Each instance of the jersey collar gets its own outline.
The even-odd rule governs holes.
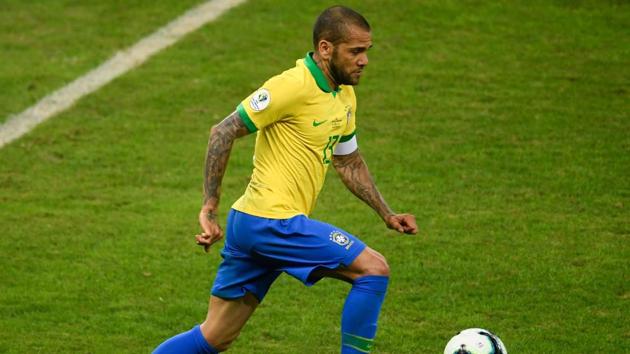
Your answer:
[[[324,74],[315,61],[312,57],[313,52],[308,52],[304,60],[306,66],[309,70],[311,74],[314,78],[319,88],[323,91],[327,93],[332,93],[334,97],[340,90],[340,86],[336,90],[332,90]]]

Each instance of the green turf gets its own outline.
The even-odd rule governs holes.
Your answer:
[[[440,353],[451,335],[466,327],[485,327],[500,335],[511,353],[613,353],[630,345],[628,237],[630,233],[630,69],[630,7],[622,1],[348,1],[367,16],[373,27],[374,47],[370,53],[370,65],[358,88],[359,143],[382,193],[396,210],[415,213],[423,232],[414,238],[387,231],[372,212],[347,192],[331,172],[314,216],[355,233],[386,256],[393,271],[390,290],[382,312],[375,353]],[[0,151],[0,353],[146,353],[164,339],[190,327],[205,317],[207,294],[220,258],[217,246],[208,256],[195,247],[192,236],[198,230],[196,217],[201,201],[202,169],[209,127],[235,108],[236,104],[268,77],[289,67],[309,49],[311,23],[321,9],[330,3],[260,0],[240,6],[156,57]],[[7,86],[0,96],[0,113],[14,113],[180,14],[191,2],[133,2],[132,14],[119,10],[124,2],[12,2],[0,3],[0,44],[9,46],[10,64],[0,68],[0,76]],[[338,351],[339,315],[348,286],[328,279],[309,289],[287,275],[279,279],[234,345],[231,353],[333,353]],[[223,188],[222,215],[243,190],[251,171],[252,136],[236,143]],[[74,21],[62,20],[65,6],[75,9]],[[48,52],[56,50],[63,64],[55,65]]]
[[[1,0],[0,7],[0,76],[2,87],[0,98],[0,123],[6,120],[10,114],[17,114],[52,91],[61,87],[103,62],[118,51],[126,48],[182,13],[200,0],[137,1],[81,1],[59,0],[33,1]]]

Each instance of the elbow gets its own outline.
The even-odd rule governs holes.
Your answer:
[[[210,131],[209,144],[214,145],[220,144],[218,145],[226,144],[231,145],[236,138],[233,133],[225,129],[225,127],[219,124],[212,126]]]
[[[225,140],[227,133],[220,125],[221,124],[216,124],[211,127],[210,132],[210,141]]]
[[[210,130],[210,135],[213,136],[217,134],[219,129],[218,128],[218,124],[216,124],[212,126]]]

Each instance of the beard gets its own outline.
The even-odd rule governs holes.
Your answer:
[[[344,71],[340,65],[338,65],[338,61],[337,52],[333,50],[333,54],[329,64],[330,73],[333,79],[337,85],[357,85],[359,81],[359,78],[354,78],[348,73]]]

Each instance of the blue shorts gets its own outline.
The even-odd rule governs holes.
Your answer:
[[[227,299],[240,298],[250,291],[261,302],[272,283],[283,271],[309,286],[321,279],[310,275],[314,270],[320,268],[334,269],[343,266],[349,266],[366,247],[364,243],[354,236],[334,226],[300,215],[287,219],[271,219],[255,216],[231,209],[227,219],[225,244],[221,254],[223,260],[219,267],[212,289],[212,295]]]

